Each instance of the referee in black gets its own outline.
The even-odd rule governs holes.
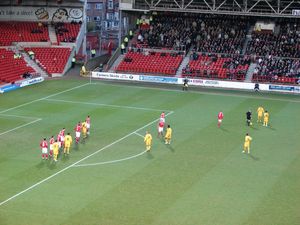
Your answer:
[[[182,89],[183,91],[187,91],[188,89],[188,79],[186,76],[183,80],[183,85]]]
[[[248,110],[246,113],[246,117],[247,125],[250,126],[251,124],[252,115],[251,110]]]

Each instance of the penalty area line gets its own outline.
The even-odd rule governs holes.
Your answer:
[[[111,107],[116,108],[133,109],[137,110],[154,111],[161,111],[159,112],[165,111],[169,111],[171,110],[157,109],[141,107],[138,107],[122,105],[115,105],[111,104],[97,103],[88,102],[74,101],[58,99],[45,99],[48,101],[58,102],[74,104],[78,104],[89,105],[96,106]]]
[[[83,161],[89,158],[106,149],[120,142],[128,137],[133,134],[151,125],[159,120],[160,119],[156,119],[128,134],[105,146],[90,154],[85,157],[66,167],[53,174],[38,182],[20,192],[16,194],[1,202],[0,201],[0,206],[4,205],[6,203],[31,190],[43,183],[60,174],[74,166]],[[170,115],[175,112],[171,111],[173,112],[169,112],[166,116]]]
[[[111,164],[119,162],[126,161],[131,159],[136,158],[146,153],[148,151],[146,150],[144,151],[139,153],[135,155],[120,159],[108,161],[100,162],[96,163],[82,164],[72,166],[74,167],[80,167],[95,166],[109,164]]]
[[[1,137],[3,135],[11,132],[24,127],[40,121],[43,119],[40,118],[35,120],[22,125],[9,130],[1,133],[0,134]]]

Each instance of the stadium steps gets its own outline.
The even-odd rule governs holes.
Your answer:
[[[176,73],[176,77],[180,77],[182,76],[182,72],[183,68],[184,68],[188,65],[190,58],[190,53],[188,53],[184,58],[181,63]]]
[[[48,73],[45,72],[41,67],[36,64],[34,60],[33,60],[28,56],[26,52],[19,52],[21,53],[23,58],[27,63],[29,66],[33,68],[36,72],[37,73],[41,75],[43,77],[48,77]]]
[[[257,65],[256,63],[251,63],[249,67],[245,78],[245,82],[251,82],[252,80],[253,74],[255,69]]]
[[[248,43],[251,39],[251,35],[247,34],[246,37],[246,39],[243,46],[242,52],[243,56],[245,54],[247,49]]]
[[[108,72],[115,72],[118,65],[122,62],[125,57],[126,54],[120,54],[119,57],[118,57],[110,68]]]
[[[55,45],[58,45],[58,42],[56,34],[55,29],[53,26],[49,25],[48,27],[48,31],[50,40],[51,43]]]

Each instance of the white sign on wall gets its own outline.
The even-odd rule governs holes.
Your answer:
[[[76,21],[82,20],[83,14],[83,10],[82,8],[60,7],[5,7],[1,7],[0,10],[0,20],[4,20],[25,21],[43,21],[66,22],[70,22],[75,20]]]

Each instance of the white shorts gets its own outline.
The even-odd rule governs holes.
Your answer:
[[[218,119],[218,123],[219,121],[221,124],[222,120],[223,119]]]
[[[80,138],[81,132],[76,132],[76,138]]]
[[[61,142],[59,140],[58,145],[60,149],[61,147]]]
[[[87,129],[90,129],[90,124],[88,122],[86,125]]]
[[[42,148],[42,154],[47,154],[48,153],[48,149],[46,148]]]
[[[64,136],[60,136],[60,142],[64,142]]]
[[[158,131],[159,133],[163,132],[164,127],[163,129],[163,127],[158,127]]]
[[[50,144],[50,150],[53,150],[53,144]]]

